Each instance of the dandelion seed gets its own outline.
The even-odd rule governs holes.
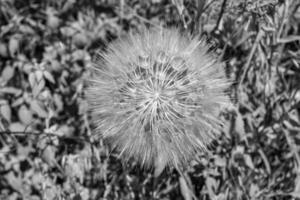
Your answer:
[[[165,30],[158,32],[151,30],[145,30],[138,34],[128,36],[126,39],[121,39],[109,45],[107,52],[101,53],[100,62],[95,64],[93,76],[87,89],[87,96],[96,129],[95,135],[100,136],[110,143],[120,154],[124,161],[135,159],[142,165],[147,167],[154,166],[161,171],[167,166],[172,166],[177,168],[186,166],[198,151],[205,151],[207,146],[216,136],[220,131],[222,123],[218,116],[222,107],[228,104],[228,98],[224,91],[228,88],[229,84],[226,78],[221,64],[208,52],[208,48],[205,42],[186,36],[182,36],[177,29]]]

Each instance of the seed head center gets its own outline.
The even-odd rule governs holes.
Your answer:
[[[155,91],[153,95],[153,99],[156,100],[158,100],[160,97],[160,92],[159,91]]]

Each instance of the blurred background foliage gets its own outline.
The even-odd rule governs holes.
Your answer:
[[[118,0],[0,0],[0,188],[0,200],[16,200],[21,199],[36,200],[40,199],[51,200],[67,199],[78,200],[111,199],[211,199],[215,200],[236,199],[300,199],[299,113],[300,99],[300,42],[300,0],[194,0],[190,1],[178,0]],[[100,141],[93,141],[86,102],[84,98],[84,79],[89,76],[88,68],[98,50],[105,50],[105,46],[111,41],[131,31],[138,30],[146,25],[150,27],[155,26],[175,26],[198,36],[206,37],[209,43],[225,64],[227,75],[234,83],[230,91],[236,109],[225,114],[228,123],[222,136],[211,145],[209,154],[199,153],[183,177],[175,171],[168,170],[156,179],[151,170],[146,171],[140,168],[133,162],[124,167],[114,153]]]

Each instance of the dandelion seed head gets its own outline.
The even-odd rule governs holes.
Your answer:
[[[162,29],[161,31],[149,30],[144,30],[140,33],[130,35],[126,38],[120,39],[110,44],[107,51],[100,53],[99,62],[95,63],[92,77],[88,86],[86,96],[89,103],[95,127],[95,135],[100,136],[109,142],[111,146],[117,150],[124,161],[135,159],[144,166],[152,166],[157,164],[177,167],[184,166],[193,158],[198,151],[205,151],[208,145],[220,132],[222,123],[218,116],[222,107],[230,102],[225,92],[229,85],[221,63],[209,52],[207,44],[194,38],[181,35],[177,29]]]

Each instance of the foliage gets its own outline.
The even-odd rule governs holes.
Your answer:
[[[171,1],[161,0],[144,1],[74,0],[1,0],[0,5],[0,159],[0,199],[44,199],[48,200],[61,199],[192,199],[285,199],[300,198],[300,160],[298,147],[300,126],[299,117],[299,41],[300,3],[296,0],[258,0],[215,0],[191,1],[175,0]],[[165,171],[159,178],[154,178],[152,171],[140,169],[133,161],[126,166],[122,165],[117,156],[100,140],[93,140],[85,93],[84,79],[90,75],[88,69],[98,49],[105,50],[106,44],[130,31],[140,30],[145,25],[150,26],[174,26],[191,31],[195,35],[205,36],[212,47],[226,63],[226,73],[235,83],[229,92],[236,105],[236,109],[223,115],[228,122],[222,135],[211,144],[211,154],[200,153],[185,174],[179,174],[175,171]]]

